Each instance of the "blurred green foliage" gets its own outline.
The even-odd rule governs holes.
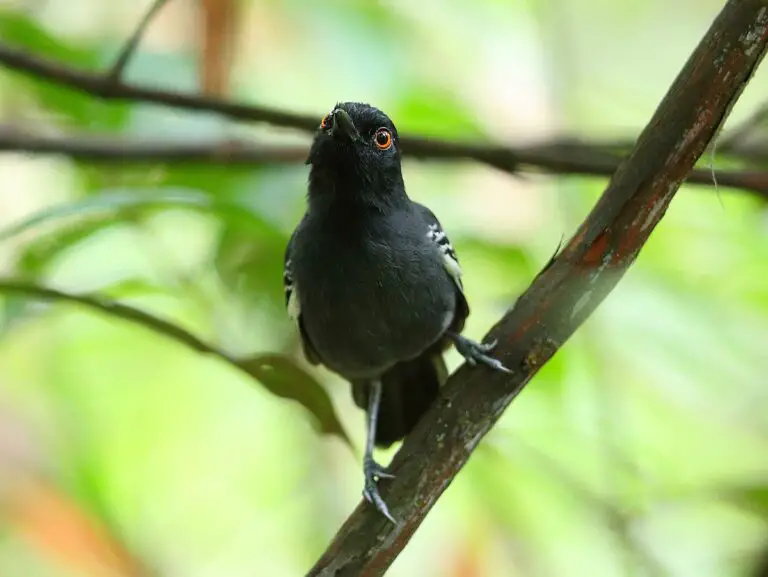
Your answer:
[[[0,266],[6,276],[80,293],[97,292],[171,321],[235,358],[247,359],[265,386],[218,358],[196,353],[152,331],[78,307],[3,295],[0,342],[0,575],[100,575],[84,560],[110,539],[159,575],[302,575],[361,497],[359,459],[337,435],[318,435],[308,411],[274,392],[312,399],[324,431],[348,433],[359,453],[364,424],[344,382],[305,363],[284,310],[281,275],[284,246],[304,207],[306,167],[84,166],[67,160],[11,155],[0,159]],[[745,576],[759,549],[768,547],[768,387],[768,238],[764,203],[742,194],[685,187],[629,274],[594,316],[539,374],[488,436],[393,566],[390,575],[443,577],[585,575]],[[614,3],[605,0],[429,3],[319,2],[247,2],[232,91],[244,100],[322,114],[338,100],[366,100],[391,113],[401,132],[519,142],[565,131],[586,138],[636,135],[719,8],[717,0]],[[462,260],[472,312],[466,332],[477,338],[505,311],[547,260],[562,236],[571,234],[604,188],[601,179],[513,178],[480,166],[405,163],[409,194],[438,213]],[[305,137],[151,106],[108,103],[4,71],[0,75],[0,111],[4,122],[20,122],[45,131],[187,140],[246,135],[264,141],[294,141]],[[141,12],[135,3],[51,0],[29,8],[0,10],[0,40],[87,70],[105,69]],[[184,7],[162,17],[128,69],[128,79],[180,89],[196,89],[195,59],[185,42]],[[746,118],[767,92],[768,76],[763,69],[746,91],[731,122]],[[83,518],[105,530],[95,535],[82,529]],[[60,499],[41,501],[40,485]]]

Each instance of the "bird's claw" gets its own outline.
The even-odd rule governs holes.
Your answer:
[[[474,366],[480,363],[485,365],[493,369],[510,374],[514,372],[509,369],[500,361],[488,355],[497,345],[499,341],[495,340],[486,344],[476,342],[459,335],[454,335],[454,343],[457,350],[466,360],[469,365]]]
[[[394,524],[397,522],[390,513],[386,504],[380,495],[378,490],[377,481],[384,478],[391,479],[396,476],[387,472],[382,466],[372,459],[369,458],[364,461],[364,474],[365,480],[364,484],[363,497],[369,502],[373,504],[378,511]]]

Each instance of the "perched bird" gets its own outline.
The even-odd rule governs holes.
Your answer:
[[[468,362],[510,372],[499,361],[488,355],[497,343],[481,344],[460,335],[470,310],[463,292],[460,266],[455,251],[436,217],[428,208],[409,199],[403,182],[398,133],[392,121],[380,110],[364,103],[340,102],[320,122],[307,161],[310,166],[306,212],[290,239],[285,252],[284,281],[287,312],[297,325],[305,355],[312,364],[321,364],[350,382],[355,403],[367,411],[367,437],[364,461],[364,497],[389,519],[395,522],[377,488],[378,479],[394,477],[373,459],[374,446],[386,447],[408,435],[435,399],[448,374],[442,353],[452,343]]]

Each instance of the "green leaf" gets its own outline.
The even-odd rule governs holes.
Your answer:
[[[241,201],[224,198],[194,189],[179,187],[160,187],[141,191],[122,189],[109,190],[71,202],[46,208],[0,231],[1,242],[44,226],[48,232],[35,238],[22,249],[16,265],[17,272],[33,278],[40,274],[54,258],[100,230],[142,216],[146,211],[171,207],[183,207],[214,215],[226,224],[220,236],[214,263],[224,283],[241,296],[266,293],[274,303],[282,300],[282,256],[288,235]],[[57,226],[61,220],[66,224]]]
[[[76,47],[57,39],[31,19],[16,11],[1,10],[0,15],[0,37],[5,42],[29,49],[39,56],[53,58],[78,67],[89,68],[95,66],[98,61],[92,50]]]
[[[750,511],[759,517],[764,519],[768,518],[768,478],[763,484],[747,485],[726,491],[726,493],[734,503]]]
[[[67,224],[32,240],[22,251],[17,263],[17,271],[33,277],[41,273],[53,258],[100,230],[141,215],[147,210],[174,207],[181,207],[204,212],[220,218],[225,225],[219,238],[214,264],[222,280],[229,289],[251,300],[253,295],[266,294],[273,303],[282,303],[282,257],[288,239],[287,234],[246,204],[247,198],[222,197],[195,189],[182,187],[159,187],[141,190],[117,189],[109,190],[71,202],[46,208],[0,231],[0,243],[40,227],[48,227],[61,221]],[[73,224],[72,217],[78,217]]]
[[[0,231],[0,243],[40,225],[68,217],[77,216],[101,217],[134,208],[159,208],[171,206],[180,206],[215,213],[223,216],[229,221],[244,226],[262,226],[264,221],[256,214],[231,201],[213,196],[195,189],[162,187],[138,192],[134,190],[118,189],[110,190],[69,203],[52,206],[36,213],[24,220]]]
[[[118,218],[113,215],[102,215],[101,217],[83,222],[78,222],[32,239],[20,251],[15,264],[16,273],[26,278],[35,278],[44,272],[47,266],[56,258],[92,235],[119,222]]]
[[[315,418],[315,423],[319,431],[324,434],[338,435],[348,446],[352,447],[351,441],[339,420],[329,396],[323,387],[311,375],[285,356],[274,354],[263,354],[237,361],[239,367],[259,381],[273,394],[279,397],[296,401],[306,408]]]

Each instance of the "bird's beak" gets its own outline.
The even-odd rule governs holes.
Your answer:
[[[339,138],[345,138],[355,142],[360,139],[360,135],[352,119],[347,112],[341,109],[336,109],[333,114],[333,126],[331,132],[334,137]]]

